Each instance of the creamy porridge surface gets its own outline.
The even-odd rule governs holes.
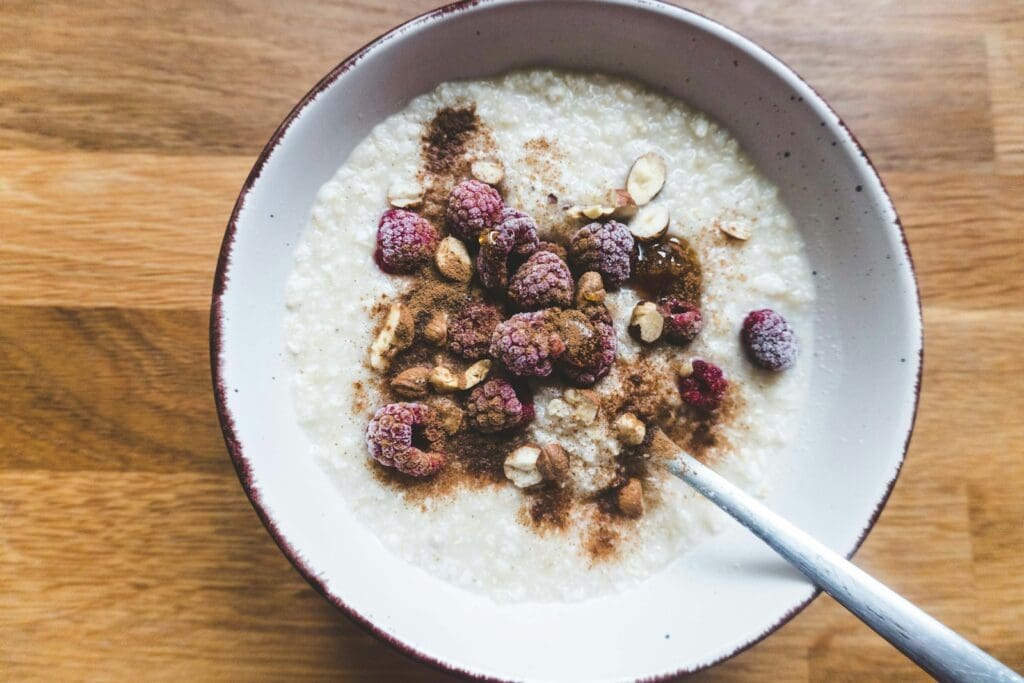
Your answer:
[[[391,551],[429,572],[500,601],[575,600],[615,590],[659,571],[713,532],[723,521],[720,513],[680,483],[652,470],[644,480],[645,514],[595,536],[585,510],[574,508],[564,529],[541,529],[524,521],[525,493],[509,483],[439,491],[433,495],[404,490],[380,476],[380,466],[367,455],[366,427],[375,410],[386,402],[365,359],[380,321],[380,306],[404,292],[408,279],[383,273],[374,262],[375,235],[389,188],[416,178],[423,166],[423,133],[441,108],[474,106],[485,135],[486,153],[504,163],[504,202],[534,216],[543,239],[563,239],[565,205],[595,203],[608,189],[621,187],[636,158],[653,150],[664,158],[668,171],[664,188],[652,202],[666,206],[672,218],[668,234],[689,239],[703,266],[703,332],[689,345],[645,353],[626,331],[632,309],[642,295],[628,287],[608,293],[607,306],[615,322],[621,363],[645,361],[648,374],[663,377],[666,391],[675,392],[676,365],[689,358],[704,358],[720,366],[730,383],[731,409],[700,456],[736,484],[762,496],[773,468],[794,438],[798,416],[807,395],[814,287],[800,237],[775,188],[752,167],[728,132],[682,103],[621,79],[534,69],[482,81],[445,83],[379,124],[319,192],[288,283],[285,339],[292,368],[291,384],[299,419],[312,441],[314,453],[353,511]],[[572,425],[560,385],[535,387],[536,416],[524,436],[534,442],[571,444],[575,454],[572,477],[578,487],[601,489],[604,464],[618,448],[607,419],[582,428]],[[757,370],[745,356],[737,333],[747,312],[766,307],[784,313],[802,344],[799,361],[784,373]],[[622,386],[625,371],[620,364],[593,388],[604,395]],[[722,234],[722,224],[749,227],[752,237],[741,243]],[[605,557],[594,551],[603,543],[615,547]]]

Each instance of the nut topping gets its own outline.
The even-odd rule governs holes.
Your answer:
[[[584,217],[594,220],[604,217],[610,216],[615,212],[615,207],[593,204],[595,205],[572,205],[566,210],[567,214],[570,218],[576,219]]]
[[[447,334],[448,314],[442,311],[434,314],[424,327],[423,332],[424,338],[429,342],[435,345],[442,345],[446,342]]]
[[[392,379],[391,384],[392,389],[398,394],[407,398],[423,398],[428,394],[429,388],[428,380],[430,376],[431,372],[429,368],[421,367],[413,367],[405,370]]]
[[[719,230],[726,235],[737,240],[744,241],[748,240],[753,235],[749,224],[734,222],[718,223]]]
[[[642,516],[644,512],[644,503],[642,486],[640,480],[632,477],[617,493],[617,503],[620,511],[627,517],[636,519]]]
[[[581,309],[588,305],[601,303],[605,302],[606,292],[600,273],[594,271],[590,271],[583,274],[578,281],[575,300],[576,307]]]
[[[491,360],[485,359],[475,363],[466,370],[461,376],[445,366],[437,366],[430,372],[429,381],[436,391],[440,393],[451,393],[468,389],[474,387],[486,378],[491,366]]]
[[[384,324],[370,348],[370,364],[373,369],[385,372],[391,360],[397,353],[411,344],[414,333],[414,324],[411,312],[404,304],[397,302],[390,307]]]
[[[637,212],[637,205],[630,193],[625,189],[616,189],[608,192],[604,201],[607,206],[612,208],[611,214],[614,218],[625,219],[633,217]]]
[[[636,338],[645,343],[653,343],[661,337],[664,327],[664,319],[658,311],[655,302],[639,302],[634,308],[629,322],[629,332]]]
[[[540,483],[544,479],[538,469],[538,459],[541,453],[541,449],[533,445],[527,445],[516,449],[505,459],[503,468],[505,476],[518,488],[526,488]]]
[[[464,243],[460,240],[452,236],[446,236],[440,243],[435,254],[435,263],[440,273],[448,279],[459,282],[469,282],[472,277],[472,262]]]
[[[623,445],[632,446],[637,446],[642,443],[646,435],[646,427],[641,420],[631,413],[624,413],[617,418],[613,425],[619,440]]]
[[[536,464],[539,472],[545,480],[563,484],[569,473],[569,455],[559,444],[549,444],[542,447]]]
[[[462,378],[462,389],[468,389],[474,387],[486,378],[491,366],[491,360],[485,359],[475,363],[467,369]]]
[[[397,208],[412,208],[420,205],[423,201],[424,191],[423,187],[416,181],[400,181],[395,183],[388,189],[387,196],[387,200],[390,205]]]
[[[667,171],[664,159],[655,152],[650,152],[640,157],[634,162],[627,179],[626,188],[637,206],[642,206],[650,202],[661,190],[665,182]]]
[[[667,231],[670,218],[668,208],[662,204],[647,205],[638,213],[636,217],[629,225],[630,232],[639,240],[645,242],[651,242],[660,239]]]
[[[574,419],[580,423],[585,425],[593,423],[596,418],[600,408],[600,397],[594,390],[569,388],[563,392],[563,399],[572,409],[572,415]]]
[[[504,179],[504,167],[499,161],[490,159],[480,159],[473,162],[471,166],[470,172],[473,177],[478,180],[492,186],[499,184]]]

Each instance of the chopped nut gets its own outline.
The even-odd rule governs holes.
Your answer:
[[[624,413],[617,418],[613,425],[619,440],[623,445],[632,446],[640,445],[643,441],[646,435],[646,426],[641,420],[631,413]]]
[[[397,353],[411,344],[414,333],[414,324],[412,314],[404,304],[396,302],[390,308],[382,328],[370,348],[370,364],[372,368],[378,371],[386,370],[391,360]]]
[[[686,359],[681,362],[677,368],[677,373],[679,377],[683,378],[688,377],[693,374],[693,370],[692,359]]]
[[[605,302],[606,293],[601,276],[597,271],[590,271],[583,274],[580,278],[577,287],[575,301],[577,307],[582,308],[589,304]]]
[[[429,342],[436,345],[441,345],[445,343],[447,335],[448,314],[442,311],[434,314],[424,327],[423,334],[424,338]]]
[[[573,418],[582,424],[589,424],[593,423],[597,416],[600,406],[600,398],[598,394],[592,390],[586,389],[580,389],[568,388],[563,394],[563,400],[573,408]]]
[[[532,445],[527,445],[516,449],[505,459],[503,468],[505,476],[518,488],[526,488],[540,483],[543,479],[538,469],[537,462],[541,452],[539,447]]]
[[[430,368],[420,367],[413,367],[405,370],[400,373],[391,380],[391,388],[398,394],[404,397],[411,398],[423,398],[428,394],[429,388],[428,382],[431,372]]]
[[[463,376],[461,383],[461,389],[468,389],[475,386],[486,378],[490,370],[492,361],[488,359],[484,359],[475,363],[467,369]]]
[[[500,183],[504,176],[504,170],[503,166],[499,161],[490,159],[480,159],[472,163],[470,171],[471,175],[476,179],[490,185],[496,185]]]
[[[447,236],[441,241],[435,254],[435,262],[442,275],[451,280],[461,282],[469,282],[472,277],[472,262],[465,245],[461,240],[451,236]]]
[[[656,153],[650,152],[640,157],[634,162],[627,179],[626,188],[638,206],[644,206],[660,192],[666,180],[667,169],[664,159]]]
[[[644,512],[644,503],[642,486],[640,480],[632,477],[617,493],[617,503],[620,511],[626,516],[630,518],[638,518],[642,516]]]
[[[542,447],[536,463],[538,470],[544,479],[552,482],[563,483],[569,474],[569,455],[559,444],[549,444]]]
[[[605,198],[604,202],[607,206],[612,208],[611,216],[622,219],[627,219],[633,217],[637,212],[637,205],[628,191],[624,189],[616,189],[610,191]]]
[[[664,326],[664,318],[658,311],[655,302],[639,302],[633,309],[629,325],[629,332],[636,338],[645,343],[652,343],[661,337]]]
[[[734,222],[718,223],[719,230],[729,237],[742,241],[748,240],[752,235],[751,227],[747,224]]]
[[[388,189],[387,196],[388,203],[392,206],[398,208],[411,208],[419,205],[423,202],[424,191],[423,187],[416,181],[399,181],[394,184]]]
[[[461,378],[457,375],[449,368],[442,366],[437,366],[431,372],[429,378],[430,383],[437,392],[444,393],[451,393],[461,389]]]
[[[569,217],[576,219],[584,217],[594,220],[604,217],[612,215],[615,211],[614,207],[598,205],[572,205],[566,210]]]
[[[664,204],[649,205],[640,210],[635,219],[629,224],[629,228],[634,237],[643,242],[651,242],[659,239],[667,232],[670,218],[668,209]]]
[[[461,427],[463,416],[463,411],[455,402],[447,398],[437,398],[430,403],[439,427],[444,433],[450,436],[458,432]]]

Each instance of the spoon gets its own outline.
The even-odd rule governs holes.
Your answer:
[[[653,434],[652,451],[669,459],[663,464],[669,472],[684,481],[751,531],[808,578],[927,672],[940,681],[971,682],[1022,682],[1024,678],[959,635],[740,489],[681,449],[659,430]]]

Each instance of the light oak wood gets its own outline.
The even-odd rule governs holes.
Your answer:
[[[432,6],[434,0],[217,3],[11,2],[0,5],[0,484],[0,679],[246,679],[439,680],[448,678],[381,645],[322,600],[293,570],[262,528],[237,483],[220,438],[210,389],[206,324],[212,273],[225,221],[254,156],[293,103],[337,61],[389,27]],[[1020,671],[1024,667],[1024,408],[1021,386],[1024,327],[1024,4],[1010,0],[967,2],[702,2],[689,5],[759,41],[802,74],[830,101],[872,155],[901,212],[914,256],[925,306],[926,366],[917,428],[905,469],[878,524],[855,559],[859,565]],[[924,680],[921,673],[829,598],[820,598],[777,634],[697,680]]]

